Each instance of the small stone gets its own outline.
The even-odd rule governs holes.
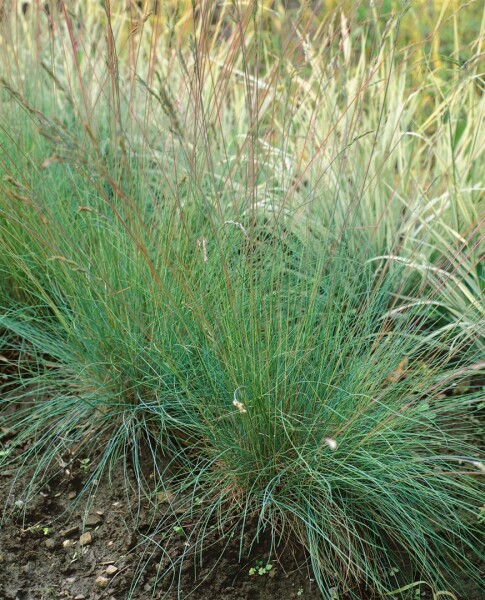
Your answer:
[[[77,525],[75,525],[63,530],[60,531],[60,535],[64,537],[69,537],[77,533],[79,528]]]
[[[115,508],[119,508],[121,506],[121,502],[117,501],[118,502],[115,502],[111,505]]]
[[[25,565],[24,565],[23,569],[22,569],[24,573],[29,574],[33,573],[35,570],[35,565],[33,562],[29,562]]]
[[[85,521],[85,526],[94,528],[102,524],[103,522],[103,518],[101,515],[95,514],[91,514],[90,516],[89,514]]]
[[[75,491],[72,491],[68,493],[68,499],[72,500],[72,499],[76,498],[77,494]]]
[[[74,600],[85,600],[86,598],[87,597],[83,594],[79,594],[74,597]]]
[[[115,574],[118,570],[118,568],[117,567],[113,565],[109,565],[106,569],[106,571],[105,571],[108,576],[111,576]]]
[[[162,491],[157,493],[157,500],[162,503],[172,503],[175,497],[175,495],[169,490],[165,490],[167,491]]]
[[[52,550],[56,545],[56,543],[54,539],[50,538],[45,540],[44,544],[47,549]]]
[[[74,543],[72,540],[64,540],[62,544],[64,549],[68,549],[74,546],[75,541]]]
[[[84,546],[89,545],[92,543],[93,539],[92,535],[90,532],[86,532],[80,536],[79,541],[80,546]]]
[[[100,575],[96,578],[95,583],[96,586],[102,589],[104,589],[108,586],[109,582],[109,579],[106,577]]]

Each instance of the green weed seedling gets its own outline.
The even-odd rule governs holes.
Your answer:
[[[257,575],[261,576],[265,575],[269,573],[273,567],[274,566],[270,563],[269,563],[264,566],[262,560],[257,560],[255,566],[249,569],[249,575],[252,576]]]
[[[84,473],[88,473],[90,469],[90,462],[91,462],[89,458],[84,458],[79,460],[81,469]]]

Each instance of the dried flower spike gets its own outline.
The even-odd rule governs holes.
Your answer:
[[[237,388],[234,392],[234,398],[232,403],[240,413],[247,413],[247,411],[244,406],[243,403],[238,400],[237,399],[237,392],[239,388]]]
[[[237,409],[240,413],[247,413],[247,411],[244,407],[243,403],[242,403],[236,399],[234,399],[233,402],[233,404]]]
[[[207,243],[207,239],[202,237],[197,240],[197,247],[202,249],[203,260],[205,264],[206,263],[208,262]]]

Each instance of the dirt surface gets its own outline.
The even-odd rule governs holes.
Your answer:
[[[132,597],[138,599],[165,598],[169,600],[189,597],[197,600],[292,599],[314,600],[321,599],[302,554],[287,551],[280,558],[281,564],[273,560],[271,570],[262,575],[249,575],[250,569],[267,563],[269,545],[264,540],[239,562],[239,539],[228,543],[214,532],[202,564],[194,578],[194,559],[186,558],[181,567],[155,585],[159,568],[165,569],[188,549],[186,533],[192,524],[186,521],[172,527],[182,526],[183,531],[164,544],[163,533],[157,533],[155,523],[148,508],[127,485],[127,477],[134,481],[133,473],[126,473],[121,465],[98,483],[96,494],[91,500],[79,494],[90,475],[90,466],[77,460],[60,470],[44,489],[28,502],[23,501],[29,477],[20,477],[14,469],[0,472],[0,508],[3,512],[0,534],[0,600],[43,600],[58,598],[82,600],[124,600],[128,597],[139,567],[148,560]],[[145,543],[152,533],[155,543]],[[180,582],[180,597],[177,591],[177,578]],[[223,558],[219,560],[223,548]]]

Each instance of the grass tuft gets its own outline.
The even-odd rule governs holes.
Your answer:
[[[475,561],[484,559],[479,514],[483,501],[483,451],[480,418],[484,396],[484,287],[483,202],[484,178],[482,37],[467,45],[467,64],[432,65],[433,47],[406,43],[407,10],[395,11],[385,22],[377,12],[327,14],[318,20],[305,3],[299,11],[267,3],[195,3],[193,11],[131,4],[125,14],[110,3],[79,2],[71,12],[62,1],[49,9],[2,15],[0,49],[6,69],[0,84],[0,351],[6,374],[0,399],[2,426],[16,435],[1,445],[0,464],[14,462],[34,471],[27,499],[41,487],[65,449],[76,457],[97,456],[86,492],[121,458],[135,466],[141,495],[169,489],[190,500],[181,507],[198,524],[187,536],[187,552],[204,552],[214,522],[228,539],[238,535],[242,554],[246,532],[255,524],[254,540],[269,531],[273,556],[288,538],[304,545],[323,598],[333,589],[353,597],[402,593],[423,579],[436,593],[459,592],[461,570],[483,587]],[[139,451],[149,447],[155,476],[151,484],[142,478]],[[396,592],[395,569],[405,566],[406,579]],[[463,48],[454,15],[455,49]],[[147,545],[139,568],[151,554]],[[162,519],[154,535],[168,527]]]

